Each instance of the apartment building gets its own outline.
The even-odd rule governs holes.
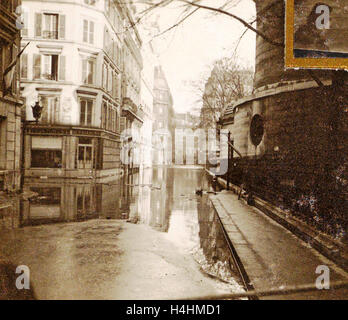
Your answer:
[[[117,1],[105,0],[96,1],[90,0],[39,1],[23,0],[25,26],[22,32],[22,46],[30,43],[22,57],[21,80],[21,91],[25,100],[27,120],[32,120],[31,106],[38,100],[43,109],[39,123],[27,124],[25,130],[25,177],[80,178],[97,179],[105,177],[116,177],[122,174],[120,155],[121,143],[120,126],[122,111],[126,103],[131,101],[138,105],[137,88],[133,83],[139,83],[140,78],[134,70],[133,55],[129,55],[127,49],[129,45],[127,26],[132,16],[128,6]],[[133,79],[132,88],[123,85],[124,79]]]
[[[170,89],[163,70],[161,66],[157,65],[154,70],[154,99],[153,116],[154,120],[153,129],[153,144],[155,148],[153,158],[154,163],[159,165],[172,163],[173,155],[174,124],[174,117],[173,100]]]
[[[21,112],[22,102],[20,98],[19,81],[19,64],[16,58],[20,50],[20,38],[18,9],[22,1],[14,0],[2,0],[0,3],[0,190],[17,191],[20,187],[20,180],[21,134]]]
[[[143,59],[141,53],[142,41],[132,16],[136,13],[136,7],[129,2],[124,4],[125,22],[123,45],[123,56],[124,58],[122,84],[122,116],[121,123],[122,155],[123,169],[125,173],[128,173],[130,168],[138,170],[141,162],[141,137],[140,133],[143,122],[144,112],[141,103],[141,72],[143,68]]]

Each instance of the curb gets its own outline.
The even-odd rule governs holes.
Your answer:
[[[309,244],[320,253],[331,260],[348,273],[348,246],[340,242],[333,239],[309,226],[300,220],[288,215],[286,212],[258,197],[254,196],[255,204],[254,206],[269,217],[281,225],[302,240]],[[227,184],[226,180],[218,177],[218,183],[226,189]],[[239,189],[237,186],[230,183],[230,190],[237,194]],[[206,170],[211,176],[211,171]]]

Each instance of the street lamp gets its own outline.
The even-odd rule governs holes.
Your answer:
[[[31,107],[32,109],[33,116],[35,119],[35,120],[37,124],[39,119],[40,119],[43,107],[41,105],[40,107],[39,101],[36,101],[35,105]]]

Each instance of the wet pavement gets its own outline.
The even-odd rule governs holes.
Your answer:
[[[38,299],[172,299],[241,291],[241,287],[237,284],[238,278],[234,273],[227,247],[218,224],[216,215],[208,199],[208,194],[201,197],[194,194],[197,188],[209,189],[210,185],[202,169],[168,168],[156,168],[145,170],[123,180],[100,183],[79,184],[66,182],[62,183],[32,180],[26,182],[26,188],[39,194],[35,201],[24,201],[21,211],[2,212],[0,219],[0,253],[2,257],[9,260],[15,265],[27,265],[30,269],[30,278]]]
[[[329,283],[342,282],[348,282],[348,273],[337,266],[311,247],[310,243],[306,243],[254,207],[248,205],[243,201],[238,201],[238,196],[232,192],[224,191],[211,198],[223,222],[224,226],[233,245],[238,254],[255,289],[260,291],[283,287],[310,285],[314,287],[317,279],[322,273],[317,274],[316,271],[319,266],[326,266],[329,271]],[[332,290],[320,290],[314,289],[314,291],[281,296],[269,297],[273,299],[321,299],[325,300],[332,299],[337,300],[348,299],[348,289]]]

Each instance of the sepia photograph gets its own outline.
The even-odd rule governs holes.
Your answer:
[[[230,314],[241,300],[348,300],[348,0],[0,0],[0,300],[112,300],[120,318],[172,318],[208,315],[218,319]]]

